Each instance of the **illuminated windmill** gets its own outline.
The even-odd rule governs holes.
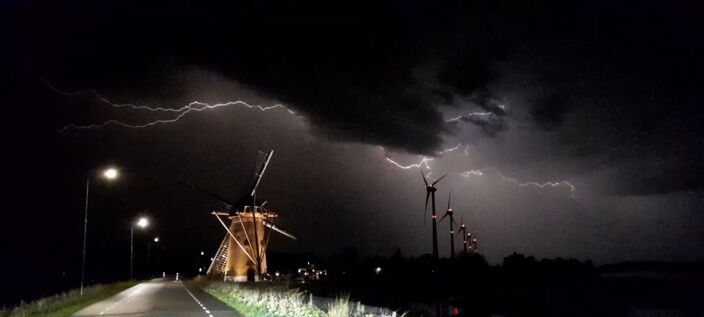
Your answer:
[[[267,273],[266,251],[271,231],[275,231],[285,236],[295,240],[295,236],[279,228],[274,223],[278,214],[263,207],[267,202],[257,205],[256,196],[256,191],[273,154],[273,149],[265,157],[264,161],[256,175],[256,179],[252,189],[247,198],[252,198],[252,205],[244,205],[241,210],[236,210],[234,204],[220,197],[194,185],[188,184],[194,189],[206,193],[225,205],[226,212],[216,210],[212,213],[226,230],[226,234],[221,243],[207,271],[208,276],[226,281],[257,281]],[[222,218],[222,216],[230,220],[230,226],[226,225]]]
[[[424,219],[427,215],[427,209],[428,199],[432,196],[432,223],[433,245],[433,258],[438,261],[438,251],[437,228],[437,220],[435,204],[435,194],[436,190],[437,190],[435,186],[440,180],[446,176],[445,174],[430,184],[428,182],[422,170],[421,169],[421,174],[423,178],[426,188],[427,193],[425,202]]]
[[[454,225],[456,222],[454,221],[453,214],[454,213],[450,205],[451,197],[451,188],[449,193],[448,200],[448,206],[446,212],[442,218],[440,220],[441,223],[444,218],[449,216],[450,226],[450,249],[451,259],[454,259],[455,255],[454,238]]]

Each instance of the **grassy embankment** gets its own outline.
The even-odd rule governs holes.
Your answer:
[[[22,303],[18,306],[14,308],[0,310],[0,317],[17,317],[32,316],[59,317],[70,316],[76,312],[92,304],[110,297],[136,284],[136,280],[127,282],[120,282],[103,285],[96,285],[85,288],[83,297],[80,295],[78,289],[76,289],[49,297],[43,298],[27,303]]]
[[[361,305],[355,305],[351,304],[348,296],[340,296],[329,303],[326,310],[321,309],[312,304],[307,294],[297,289],[290,289],[285,286],[279,286],[267,284],[261,285],[251,285],[232,283],[212,282],[208,283],[197,281],[198,286],[241,313],[244,317],[351,317],[362,316],[376,317],[397,316],[394,312],[389,311],[388,314],[376,315],[365,313]]]

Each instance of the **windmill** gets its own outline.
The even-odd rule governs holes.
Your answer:
[[[449,216],[450,228],[450,249],[451,259],[455,259],[454,235],[454,225],[456,222],[454,221],[453,214],[454,213],[450,205],[451,199],[451,188],[449,193],[448,200],[448,206],[446,212],[442,218],[440,220],[441,223],[444,218]]]
[[[182,181],[195,190],[205,193],[223,204],[225,211],[216,210],[212,213],[227,232],[220,245],[207,271],[208,276],[221,279],[225,281],[257,281],[267,272],[266,251],[271,231],[275,231],[287,237],[296,240],[295,236],[278,227],[274,223],[278,215],[271,211],[264,208],[265,202],[257,206],[256,195],[257,188],[264,174],[273,154],[273,150],[267,153],[263,163],[256,174],[255,182],[250,192],[236,204],[197,186]],[[222,218],[227,218],[231,221],[228,227]],[[251,198],[252,205],[242,205]]]
[[[437,220],[435,204],[435,194],[436,190],[437,190],[435,186],[440,180],[446,176],[445,174],[430,184],[428,182],[422,170],[421,169],[421,174],[426,187],[427,194],[426,195],[424,215],[424,220],[427,214],[427,209],[428,199],[432,196],[432,223],[433,245],[433,256],[434,260],[439,260],[438,253],[437,227]]]

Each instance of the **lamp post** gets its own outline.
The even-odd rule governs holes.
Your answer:
[[[133,248],[134,244],[133,243],[134,229],[135,225],[138,226],[143,229],[147,227],[149,223],[148,219],[144,217],[140,217],[138,221],[131,224],[130,227],[130,280],[134,279],[133,278],[133,266],[134,252]]]
[[[81,281],[80,284],[80,295],[84,295],[85,270],[86,266],[87,242],[87,234],[88,218],[89,202],[90,184],[90,180],[91,176],[89,175],[86,179],[85,201],[84,208],[84,227],[82,249]],[[118,173],[117,169],[113,168],[109,168],[104,170],[102,174],[103,177],[109,180],[113,180],[118,177]]]

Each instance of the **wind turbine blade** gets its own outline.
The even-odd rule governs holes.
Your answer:
[[[448,174],[445,174],[443,175],[431,184],[434,186],[436,184],[446,176]]]
[[[450,214],[446,212],[443,217],[440,218],[439,222],[443,222],[441,221],[446,218],[446,217]]]
[[[451,195],[452,191],[452,187],[450,187],[448,199],[448,204],[447,208],[448,210],[450,209]]]
[[[428,185],[428,183],[426,178],[421,168],[420,172],[422,176],[424,182],[427,187]]]

